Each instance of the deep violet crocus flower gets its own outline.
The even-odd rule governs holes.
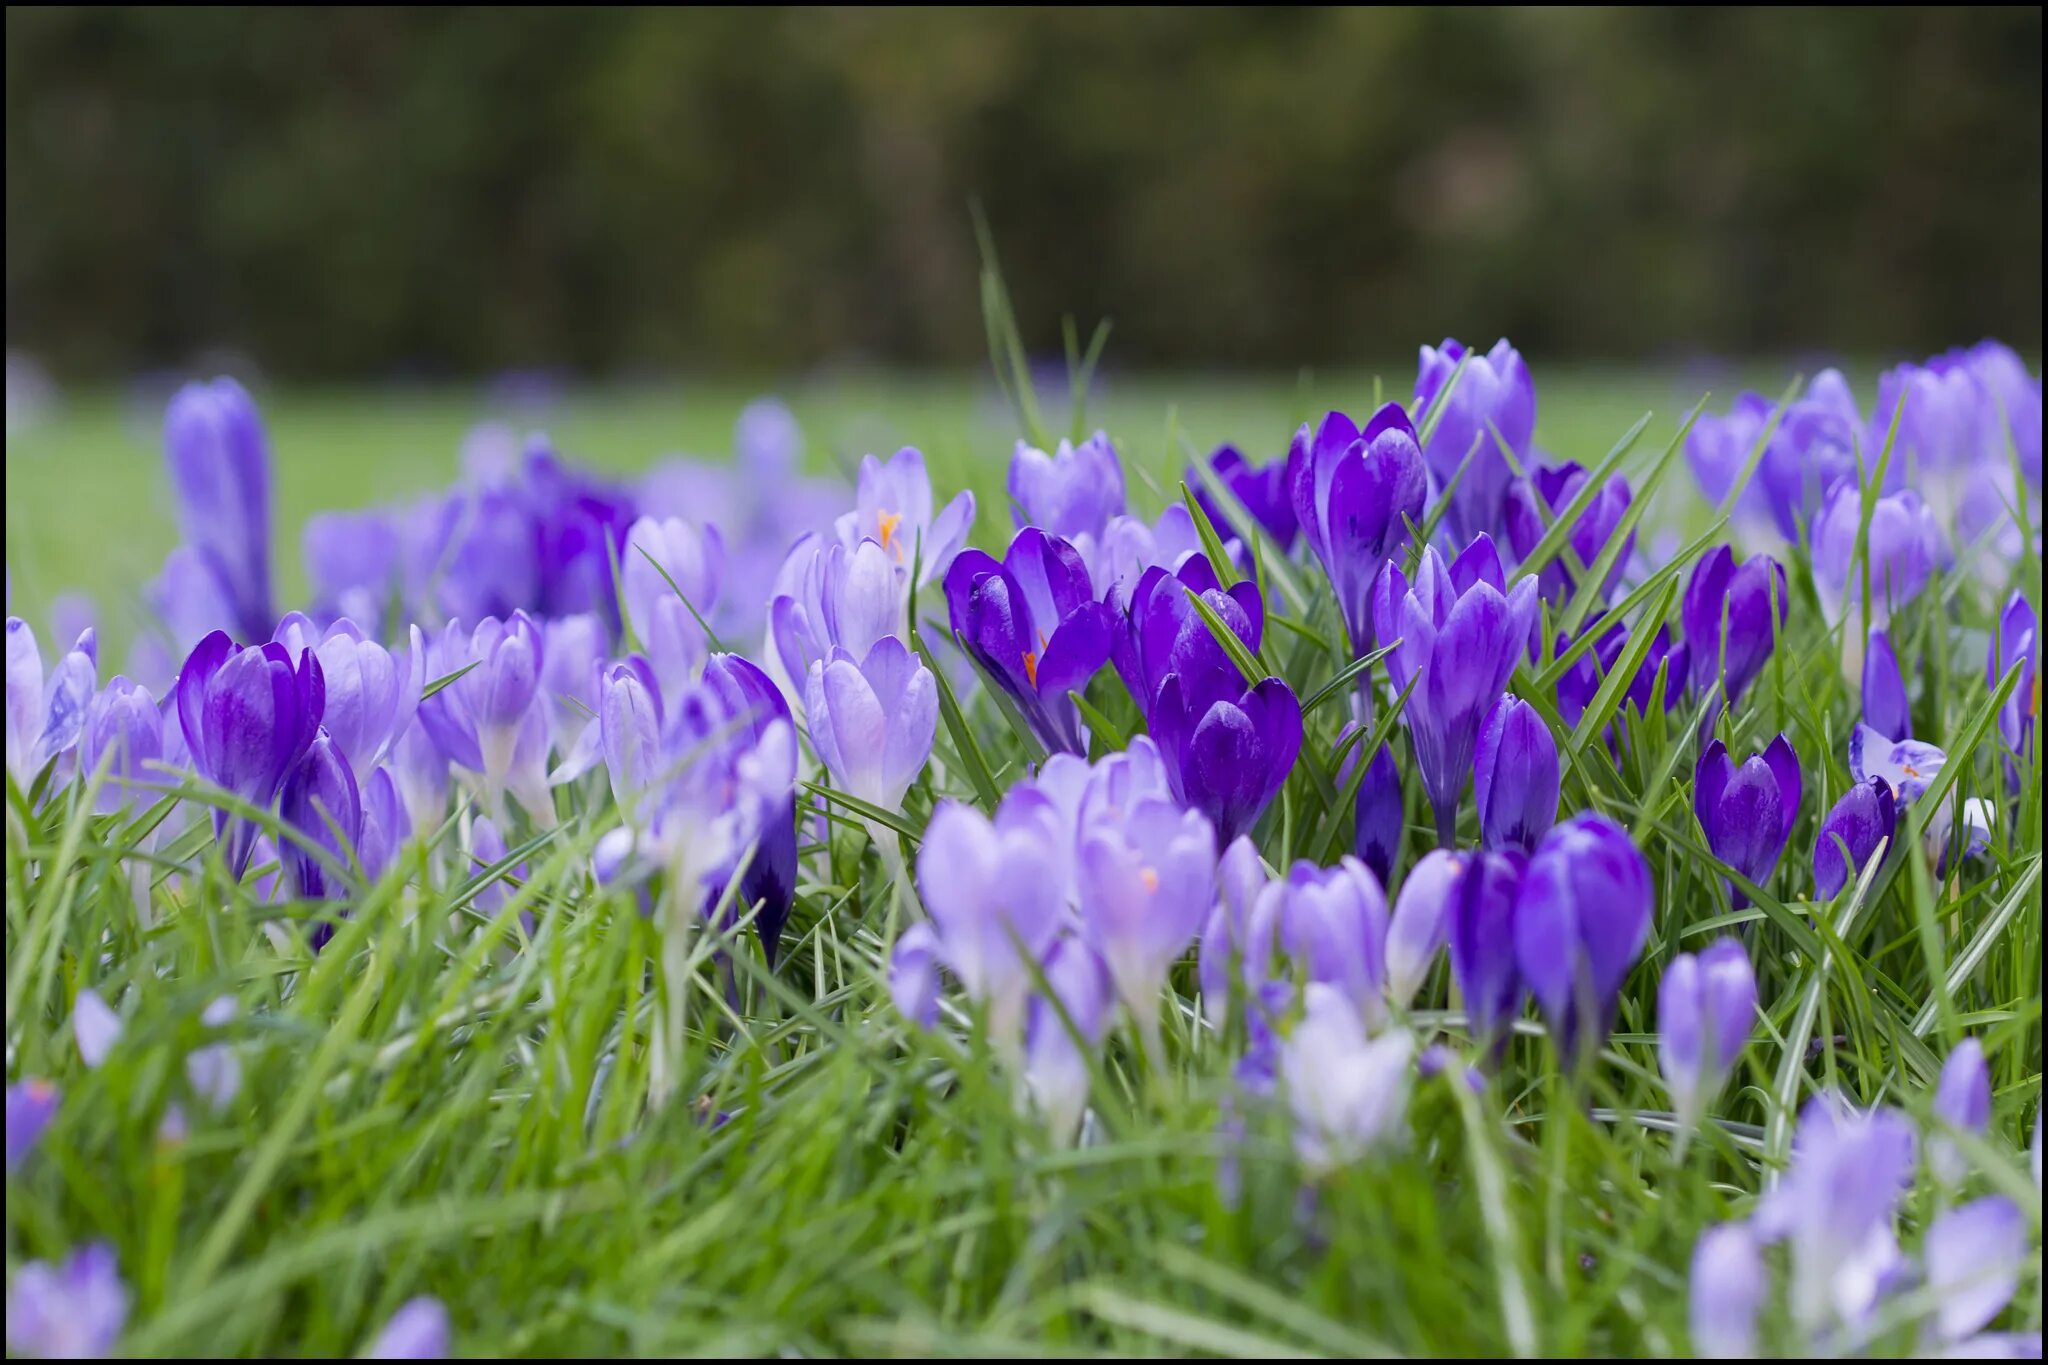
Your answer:
[[[56,1359],[98,1359],[110,1356],[127,1320],[131,1295],[120,1275],[114,1251],[106,1242],[93,1242],[77,1248],[59,1266],[33,1260],[21,1266],[8,1289],[6,1300],[6,1343],[10,1355]]]
[[[1447,529],[1455,544],[1500,532],[1506,488],[1512,476],[1509,452],[1526,468],[1536,420],[1536,397],[1533,382],[1520,354],[1503,337],[1486,355],[1471,352],[1455,339],[1446,339],[1440,347],[1421,347],[1413,417],[1419,427],[1429,425],[1433,409],[1442,405],[1424,452],[1435,492],[1439,494],[1457,480],[1446,516]],[[1454,387],[1445,392],[1461,361],[1465,362]]]
[[[1667,965],[1659,986],[1657,1022],[1660,1034],[1659,1063],[1682,1125],[1690,1126],[1719,1092],[1747,1044],[1753,1028],[1757,991],[1753,969],[1740,941],[1723,937],[1696,955],[1682,952]]]
[[[2020,670],[2019,680],[1998,713],[1997,722],[2001,736],[2013,754],[2024,757],[2030,752],[2032,735],[2040,703],[2038,664],[2038,626],[2034,611],[2021,592],[2015,590],[2005,605],[1990,639],[1986,668],[1987,686],[1994,690],[2016,665]]]
[[[292,613],[282,619],[273,637],[294,654],[311,647],[320,662],[326,687],[322,726],[353,769],[366,773],[386,758],[416,713],[427,678],[425,640],[417,625],[410,628],[410,649],[395,655],[368,636],[355,622],[343,617],[320,632],[304,614]]]
[[[1405,831],[1405,811],[1401,778],[1395,763],[1390,745],[1381,745],[1368,763],[1358,789],[1355,814],[1355,853],[1384,885],[1390,883]]]
[[[742,877],[739,892],[744,903],[756,907],[754,925],[768,964],[772,969],[778,956],[781,931],[794,904],[798,860],[794,785],[790,786],[779,804],[771,803],[756,837],[755,851]],[[792,718],[782,692],[763,669],[739,654],[717,653],[707,660],[701,682],[719,701],[728,722],[756,748],[771,742],[771,732],[792,727]]]
[[[908,571],[916,564],[919,587],[942,579],[972,526],[977,505],[972,491],[962,491],[934,516],[932,488],[921,451],[906,446],[884,463],[871,454],[864,457],[858,472],[855,510],[838,518],[835,528],[840,544],[851,550],[870,539],[897,565]]]
[[[1493,705],[1480,729],[1474,770],[1475,792],[1484,847],[1494,849],[1517,847],[1528,853],[1555,822],[1561,782],[1556,742],[1547,725],[1532,705],[1508,693]]]
[[[1892,786],[1881,777],[1874,776],[1850,787],[1822,820],[1811,857],[1817,897],[1832,901],[1880,849],[1892,847],[1896,832],[1897,804]]]
[[[1909,739],[1912,733],[1906,686],[1887,633],[1880,630],[1871,632],[1863,661],[1861,687],[1864,723],[1894,741]]]
[[[1002,563],[973,548],[959,553],[944,580],[952,627],[966,649],[1017,706],[1034,735],[1052,752],[1083,753],[1086,740],[1077,710],[1066,693],[1083,688],[1110,655],[1114,622],[1112,608],[1096,600],[1081,553],[1069,542],[1032,526],[1017,533]]]
[[[274,641],[258,647],[237,647],[223,631],[208,635],[185,661],[177,683],[177,708],[187,750],[200,775],[261,810],[275,803],[287,776],[303,757],[319,729],[325,705],[324,674],[316,653],[302,649],[295,663],[285,646]],[[254,824],[216,808],[213,819],[229,873],[238,879],[247,868],[258,829]]]
[[[1705,555],[1693,568],[1685,593],[1681,613],[1694,690],[1702,694],[1721,681],[1723,704],[1737,701],[1763,667],[1790,612],[1784,567],[1768,556],[1753,556],[1737,566],[1731,547],[1723,545]]]
[[[346,870],[352,852],[361,839],[363,816],[361,794],[354,772],[339,746],[321,729],[284,782],[280,805],[281,818],[314,846],[287,837],[279,847],[289,885],[301,899],[330,899],[339,889],[339,875]],[[316,947],[324,944],[326,932],[316,932]]]
[[[1519,850],[1458,855],[1457,881],[1450,891],[1448,943],[1452,975],[1465,1009],[1469,1033],[1482,1050],[1496,1053],[1506,1045],[1508,1030],[1520,1010],[1525,987],[1517,959],[1517,908],[1528,860]]]
[[[1504,525],[1509,546],[1518,560],[1526,560],[1543,538],[1551,522],[1579,496],[1588,479],[1587,470],[1574,462],[1540,467],[1527,477],[1511,481],[1505,503]],[[1602,485],[1572,527],[1567,542],[1581,569],[1590,572],[1613,538],[1632,501],[1633,491],[1625,478],[1614,474]],[[1540,591],[1546,600],[1562,606],[1578,588],[1577,576],[1560,555],[1544,565],[1539,574]],[[1604,602],[1627,567],[1636,537],[1632,529],[1595,594]]]
[[[1494,542],[1481,535],[1447,567],[1433,546],[1426,547],[1412,588],[1398,567],[1389,565],[1376,590],[1374,609],[1379,639],[1398,642],[1386,658],[1393,687],[1400,691],[1415,683],[1402,716],[1414,746],[1423,785],[1433,807],[1441,847],[1453,844],[1457,810],[1486,714],[1503,692],[1528,643],[1538,607],[1536,578],[1524,575],[1508,588]]]
[[[1201,706],[1175,673],[1163,681],[1152,706],[1151,723],[1174,795],[1181,803],[1204,814],[1220,839],[1233,839],[1252,828],[1285,781],[1299,753],[1303,734],[1300,702],[1280,678],[1268,677],[1233,695],[1221,696]]]
[[[1291,548],[1299,528],[1293,502],[1288,460],[1279,460],[1254,467],[1234,444],[1223,444],[1209,456],[1209,469],[1250,516],[1277,544],[1284,553]],[[1206,488],[1196,472],[1191,470],[1188,485],[1195,491],[1198,504],[1220,536],[1246,538],[1247,529],[1238,525]]]
[[[1652,917],[1654,890],[1648,863],[1623,829],[1605,816],[1586,811],[1550,831],[1529,861],[1513,911],[1515,952],[1521,975],[1546,1016],[1560,1057],[1580,1059],[1606,1036],[1622,984],[1643,948]]]
[[[1224,590],[1205,556],[1191,556],[1172,572],[1155,566],[1140,576],[1112,645],[1111,658],[1140,709],[1149,719],[1161,686],[1169,675],[1178,675],[1184,701],[1203,710],[1215,700],[1239,695],[1245,688],[1245,676],[1192,603],[1193,593],[1228,626],[1249,653],[1256,654],[1263,640],[1264,603],[1256,585],[1243,580]]]
[[[222,378],[206,384],[188,384],[173,396],[165,417],[165,448],[182,534],[213,577],[232,616],[209,624],[231,627],[241,639],[261,639],[276,619],[271,606],[271,504],[268,442],[260,418],[246,391],[232,379]]]
[[[1428,477],[1412,423],[1398,403],[1385,404],[1360,428],[1343,412],[1328,412],[1313,433],[1305,423],[1291,441],[1286,468],[1292,506],[1303,536],[1329,578],[1346,625],[1354,657],[1362,657],[1376,648],[1374,593],[1385,567],[1407,541],[1409,523],[1420,524],[1428,491]]]
[[[1718,738],[1710,743],[1696,766],[1694,809],[1712,852],[1745,880],[1760,887],[1768,884],[1797,818],[1803,783],[1798,758],[1786,737],[1780,734],[1761,754],[1754,754],[1738,765]],[[1730,895],[1737,910],[1748,905],[1748,894],[1731,882]]]

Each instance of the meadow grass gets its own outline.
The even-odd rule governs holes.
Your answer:
[[[1405,1148],[1305,1185],[1283,1116],[1252,1107],[1241,1144],[1219,1138],[1240,1038],[1201,1025],[1191,962],[1176,969],[1162,1056],[1147,1060],[1120,1034],[1100,1054],[1082,1143],[1052,1143],[956,1002],[935,1031],[912,1029],[892,1008],[880,965],[915,896],[838,800],[806,821],[798,902],[773,971],[750,935],[696,932],[678,1101],[649,1104],[661,945],[631,896],[593,889],[588,855],[617,815],[592,783],[562,789],[559,827],[518,837],[497,867],[470,872],[446,828],[360,899],[323,952],[307,950],[304,906],[266,902],[224,876],[204,829],[155,843],[162,808],[101,817],[74,787],[38,808],[11,790],[6,873],[8,1070],[62,1086],[59,1118],[7,1191],[8,1268],[96,1237],[113,1242],[136,1297],[124,1351],[348,1355],[413,1294],[446,1300],[461,1353],[1464,1355],[1687,1354],[1686,1263],[1702,1227],[1742,1213],[1788,1158],[1795,1112],[1820,1087],[1921,1112],[1947,1049],[1967,1033],[1983,1039],[1996,1090],[1989,1135],[1966,1141],[1978,1185],[2014,1197],[2039,1231],[2039,1194],[2021,1153],[2039,1102],[2041,1063],[2041,773],[2031,757],[1988,853],[1943,881],[1916,848],[1817,904],[1807,863],[1819,817],[1849,785],[1845,747],[1860,706],[1802,555],[1788,554],[1792,618],[1765,670],[1718,731],[1742,755],[1784,731],[1802,756],[1808,794],[1778,873],[1738,912],[1692,813],[1695,711],[1639,719],[1604,692],[1574,729],[1556,718],[1554,660],[1523,664],[1512,688],[1543,711],[1561,740],[1564,811],[1598,809],[1628,829],[1651,862],[1658,912],[1605,1050],[1578,1075],[1561,1074],[1539,1024],[1524,1021],[1483,1094],[1448,1079],[1418,1087]],[[124,602],[175,540],[152,430],[134,431],[120,400],[88,397],[8,445],[8,556],[17,613],[72,585]],[[296,529],[305,514],[445,484],[472,402],[448,397],[302,393],[271,401],[286,601],[297,598]],[[1693,491],[1674,437],[1693,400],[1673,379],[1542,373],[1539,446],[1592,466],[1610,457],[1651,510],[1633,601],[1664,620],[1718,520]],[[996,547],[1008,530],[1000,481],[1016,423],[980,385],[855,377],[791,391],[817,466],[918,443],[941,491],[966,483],[983,499],[974,542]],[[1231,438],[1262,459],[1323,406],[1367,407],[1372,380],[1113,382],[1089,416],[1118,439],[1139,511],[1176,497],[1186,455]],[[1919,731],[1950,751],[1939,795],[2004,792],[2006,779],[1983,657],[1992,612],[2013,585],[2039,603],[2039,564],[1964,561],[1893,624],[1917,687]],[[1698,1136],[1680,1137],[1656,1062],[1655,984],[1673,954],[1741,933],[1756,963],[1762,1018]],[[740,390],[572,396],[544,423],[573,458],[624,471],[663,453],[724,451]],[[1312,711],[1302,762],[1260,828],[1269,863],[1350,848],[1334,761],[1341,705]],[[1022,773],[1025,750],[982,690],[961,700],[976,756],[942,725],[933,761],[905,804],[903,854],[939,798],[976,801],[979,768],[1000,788]],[[1307,606],[1267,651],[1305,701],[1343,677],[1336,611],[1319,576],[1299,570]],[[217,1114],[193,1099],[181,1067],[208,1001],[237,998],[241,1096]],[[79,1062],[69,1004],[86,984],[127,1003],[124,1040],[97,1070]],[[1440,961],[1412,1022],[1457,1037],[1462,1024]],[[1428,810],[1410,773],[1406,865],[1431,844]],[[2010,1318],[2035,1331],[2042,1320],[2037,1252]],[[1916,1329],[1903,1313],[1885,1322],[1872,1349],[1910,1353]],[[1088,699],[1109,720],[1132,718],[1106,674]],[[1935,1207],[1925,1180],[1906,1203],[1909,1223]],[[182,1139],[162,1133],[170,1104],[186,1115]],[[1766,1340],[1791,1344],[1775,1309]]]

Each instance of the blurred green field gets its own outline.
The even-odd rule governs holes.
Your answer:
[[[595,388],[571,392],[541,410],[514,414],[492,409],[478,389],[257,390],[274,448],[278,534],[276,554],[281,603],[298,603],[306,586],[298,548],[303,522],[318,510],[376,504],[444,486],[458,475],[460,439],[478,421],[500,419],[547,432],[571,459],[621,474],[635,473],[670,455],[725,459],[735,417],[749,400],[773,392],[789,404],[807,435],[806,463],[814,473],[851,472],[862,455],[914,444],[927,454],[936,487],[972,486],[983,501],[975,539],[985,544],[1003,539],[1003,479],[1019,423],[986,375],[926,377],[849,374],[783,387],[741,383]],[[6,465],[6,562],[12,577],[10,611],[42,627],[56,594],[82,590],[97,602],[105,643],[119,649],[133,632],[141,588],[177,541],[159,440],[162,393],[149,398],[101,391],[65,394],[59,406],[8,442]],[[1182,375],[1106,379],[1089,406],[1087,424],[1109,430],[1133,473],[1133,510],[1155,513],[1174,487],[1184,455],[1232,439],[1256,459],[1278,457],[1296,425],[1334,406],[1357,412],[1376,395],[1373,375],[1357,373],[1286,377]],[[1706,385],[1668,373],[1544,369],[1538,360],[1539,444],[1551,457],[1595,461],[1646,411],[1656,414],[1630,462],[1637,469],[1653,457]],[[1793,373],[1791,365],[1747,367],[1740,379],[1778,391]],[[1382,369],[1384,394],[1406,397],[1413,365]],[[1048,394],[1047,425],[1064,428],[1071,404]],[[1690,485],[1676,470],[1671,486],[1683,498]],[[1737,386],[1723,377],[1717,405]]]

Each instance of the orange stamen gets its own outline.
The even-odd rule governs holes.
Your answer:
[[[1141,868],[1141,877],[1148,895],[1157,892],[1159,885],[1159,877],[1156,871],[1149,867]]]
[[[881,546],[886,550],[894,550],[898,558],[901,559],[901,549],[894,544],[896,529],[902,519],[902,514],[886,512],[878,513]]]
[[[1027,651],[1022,655],[1024,667],[1031,685],[1035,687],[1037,682],[1037,665],[1038,657],[1035,652]]]

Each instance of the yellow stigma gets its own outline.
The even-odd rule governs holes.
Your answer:
[[[895,545],[895,532],[902,519],[902,514],[883,511],[877,515],[880,533],[880,544],[886,550],[894,550],[898,558],[901,559],[901,548]]]
[[[1035,652],[1025,651],[1022,657],[1027,677],[1034,688],[1037,684],[1037,665],[1038,657]]]
[[[1909,765],[1903,765],[1903,771],[1907,776],[1916,778],[1922,775],[1916,769]]]

